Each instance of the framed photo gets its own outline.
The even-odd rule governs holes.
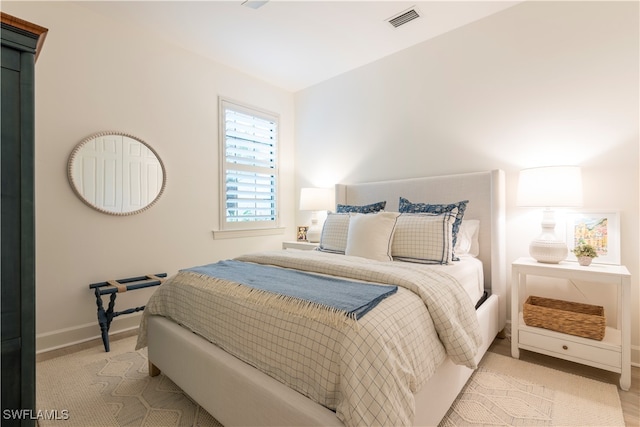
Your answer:
[[[572,251],[577,245],[584,244],[589,244],[593,246],[599,256],[593,259],[593,263],[610,264],[620,265],[620,223],[619,212],[598,211],[600,212],[586,212],[568,213],[566,216],[567,220],[566,229],[566,241],[569,252],[568,260],[578,261]]]
[[[298,226],[297,229],[297,241],[307,241],[307,234],[309,227],[310,226]]]

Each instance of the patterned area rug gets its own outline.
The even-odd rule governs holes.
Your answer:
[[[39,427],[58,426],[73,427],[164,426],[222,426],[219,422],[196,404],[165,376],[149,377],[146,350],[134,351],[135,336],[111,342],[111,351],[106,354],[101,346],[66,356],[37,363],[37,415]],[[487,353],[479,369],[475,372],[442,422],[440,427],[488,425],[503,426],[625,426],[616,386],[587,379],[492,353]]]
[[[135,351],[135,337],[110,342],[111,351],[107,354],[101,346],[70,355],[36,363],[37,385],[37,410],[38,426],[99,427],[139,426],[150,427],[189,426],[208,427],[223,426],[187,396],[183,391],[164,375],[149,378],[146,349]]]
[[[440,427],[465,426],[625,426],[620,399],[615,385],[605,383],[570,374],[489,352],[485,355],[477,371],[473,374],[440,424]]]

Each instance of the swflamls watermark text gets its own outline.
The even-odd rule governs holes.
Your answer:
[[[2,418],[6,420],[26,420],[69,420],[69,410],[65,409],[59,410],[57,409],[51,410],[16,409],[6,409],[2,411]]]

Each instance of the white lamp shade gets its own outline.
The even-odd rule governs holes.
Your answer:
[[[307,211],[322,211],[331,209],[333,205],[331,198],[331,191],[327,188],[302,188],[300,195],[300,210]]]
[[[578,207],[582,206],[582,182],[581,169],[576,166],[549,166],[521,170],[519,174],[517,197],[516,204],[522,207]]]

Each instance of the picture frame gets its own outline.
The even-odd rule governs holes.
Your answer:
[[[593,263],[620,265],[620,214],[616,211],[590,211],[588,212],[582,212],[568,213],[566,216],[566,243],[569,251],[568,260],[573,261],[578,261],[572,250],[578,245],[584,243],[592,244],[599,255],[593,259]]]
[[[309,227],[310,226],[298,226],[297,229],[297,241],[307,241],[307,234]]]

